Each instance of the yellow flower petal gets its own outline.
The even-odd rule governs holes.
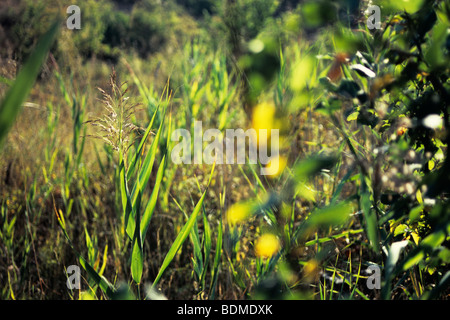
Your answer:
[[[252,115],[252,128],[255,129],[257,137],[257,143],[260,144],[261,135],[263,135],[264,139],[269,139],[271,134],[271,130],[275,128],[275,123],[274,118],[276,109],[274,105],[270,103],[263,102],[254,107]],[[267,141],[261,141],[261,143],[267,144]],[[264,135],[263,133],[268,133]]]
[[[255,244],[255,251],[256,255],[260,257],[264,257],[268,258],[271,257],[279,251],[280,247],[280,242],[276,236],[270,233],[265,233],[267,234],[264,234],[258,238]]]
[[[279,156],[279,157],[273,159],[269,161],[266,168],[268,171],[268,175],[271,177],[277,177],[282,173],[285,168],[287,164],[287,158],[283,156]]]
[[[308,281],[312,281],[317,278],[319,271],[319,265],[317,260],[316,259],[315,259],[308,260],[303,269],[303,274],[304,278]]]
[[[233,226],[244,221],[245,220],[250,216],[252,208],[252,205],[248,203],[236,203],[229,208],[226,214],[227,220],[229,224]]]

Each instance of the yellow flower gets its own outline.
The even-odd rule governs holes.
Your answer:
[[[401,126],[403,127],[398,128],[397,133],[398,136],[401,136],[406,133],[407,129],[408,128]]]
[[[252,209],[252,205],[248,203],[236,203],[229,208],[226,214],[227,220],[229,224],[233,226],[247,219],[248,217],[251,213]]]
[[[266,138],[269,139],[270,137],[272,129],[276,129],[275,124],[276,122],[274,118],[276,109],[274,105],[270,103],[263,102],[255,106],[253,110],[252,117],[252,127],[256,132],[257,138],[257,142],[259,145],[262,133],[267,131]],[[267,141],[261,141],[263,143],[267,144]]]
[[[307,262],[303,269],[303,275],[306,281],[312,281],[316,279],[319,273],[319,265],[317,260],[316,259],[312,259],[308,261]]]
[[[267,234],[264,234],[258,238],[255,244],[255,252],[257,256],[269,258],[276,254],[280,249],[280,242],[276,236],[270,233],[265,233]]]
[[[285,168],[287,164],[287,158],[283,156],[277,156],[279,157],[273,159],[269,161],[266,167],[269,176],[274,178],[279,176],[283,171]]]

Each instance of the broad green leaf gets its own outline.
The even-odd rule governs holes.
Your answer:
[[[131,263],[131,271],[133,279],[137,284],[140,284],[143,271],[143,254],[142,241],[140,235],[136,235],[135,239],[133,242],[132,256]],[[136,234],[138,231],[137,230],[136,228]]]
[[[136,205],[132,208],[135,216],[135,225],[136,227],[134,231],[133,241],[132,246],[131,267],[131,271],[133,279],[139,285],[141,280],[143,269],[143,255],[142,238],[140,224],[140,207],[142,191],[140,187],[139,180],[135,183],[137,184],[137,196]]]
[[[156,176],[156,180],[150,197],[142,216],[141,225],[141,229],[142,237],[144,240],[154,211],[156,206],[158,195],[163,177],[166,165],[166,156],[163,156]]]
[[[127,227],[128,225],[129,219],[132,212],[133,211],[131,199],[128,187],[126,171],[124,163],[124,159],[123,159],[121,154],[120,153],[119,175],[120,193],[123,210],[124,222],[124,226]],[[132,238],[133,233],[128,233],[129,237]]]
[[[422,5],[424,0],[403,0],[399,1],[382,1],[386,3],[388,7],[392,7],[394,10],[398,12],[405,11],[409,13],[413,13],[420,9]]]

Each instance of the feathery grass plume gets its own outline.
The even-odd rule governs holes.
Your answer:
[[[128,89],[125,82],[118,84],[115,70],[113,69],[110,78],[110,84],[111,94],[100,88],[96,88],[102,93],[103,98],[100,100],[104,106],[106,112],[102,117],[87,121],[86,123],[90,123],[94,126],[98,126],[100,129],[100,133],[90,136],[92,137],[101,139],[108,144],[123,157],[125,164],[125,168],[127,165],[127,152],[133,143],[131,139],[133,131],[134,132],[139,134],[145,130],[133,124],[130,120],[140,103],[131,103],[129,99],[126,95]]]

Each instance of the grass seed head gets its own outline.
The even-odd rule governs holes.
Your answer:
[[[140,103],[131,103],[127,95],[128,89],[125,82],[118,84],[115,70],[113,69],[109,82],[111,94],[100,88],[98,88],[102,95],[101,101],[105,111],[102,117],[91,120],[87,122],[99,128],[99,132],[92,136],[102,140],[109,145],[116,151],[120,153],[127,164],[126,158],[127,152],[133,142],[132,138],[134,133],[139,133],[143,130],[130,121]]]

